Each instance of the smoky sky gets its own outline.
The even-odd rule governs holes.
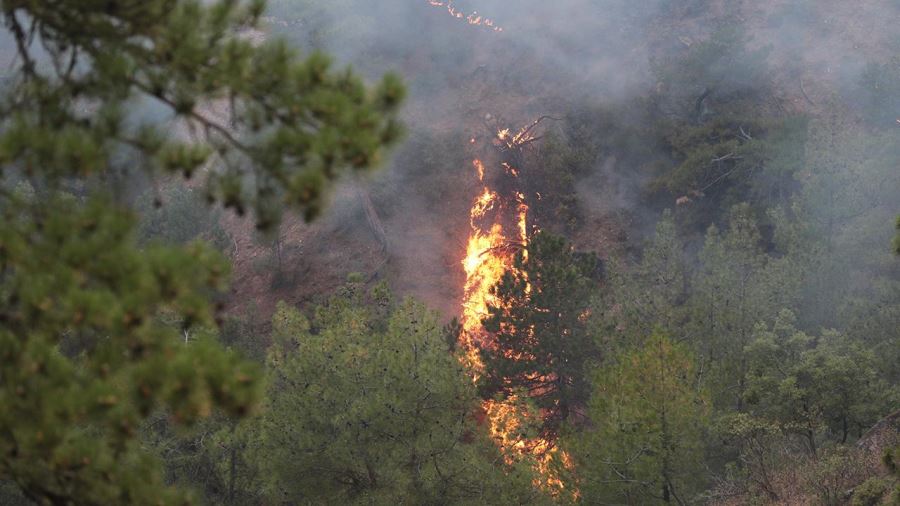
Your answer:
[[[560,115],[579,107],[627,108],[633,99],[653,95],[660,86],[653,66],[678,57],[725,25],[743,29],[749,49],[766,48],[766,77],[786,112],[817,114],[825,104],[838,99],[852,106],[858,101],[860,77],[869,62],[887,62],[900,51],[900,3],[887,0],[767,0],[454,0],[453,6],[458,12],[490,18],[504,31],[498,32],[451,17],[446,7],[429,5],[428,0],[271,0],[261,29],[286,40],[302,54],[318,49],[332,54],[339,66],[350,66],[372,83],[387,70],[399,73],[410,90],[403,114],[407,137],[371,176],[341,183],[345,186],[363,185],[371,194],[391,242],[391,261],[383,275],[402,292],[417,294],[448,314],[453,314],[461,286],[459,260],[467,232],[467,211],[475,191],[470,163],[475,154],[467,142],[472,135],[485,134],[485,115],[516,128],[543,114]],[[599,214],[625,209],[641,214],[637,195],[642,181],[631,177],[612,153],[596,158],[594,171],[575,184],[584,211]],[[366,235],[365,215],[354,201],[355,191],[336,191],[334,205],[317,224],[326,238],[328,230],[349,230]],[[0,63],[6,73],[16,61],[9,39],[0,37]]]
[[[467,231],[467,212],[474,189],[469,161],[476,154],[467,149],[466,139],[483,132],[485,115],[500,119],[515,128],[542,114],[562,114],[575,106],[627,107],[633,98],[652,95],[660,85],[652,68],[684,53],[725,26],[741,28],[748,48],[766,51],[764,79],[788,113],[816,113],[816,107],[835,98],[853,101],[866,62],[886,59],[900,47],[900,37],[894,33],[900,17],[897,4],[885,0],[852,2],[803,0],[756,2],[721,0],[517,0],[456,0],[451,5],[463,14],[490,18],[503,32],[469,24],[426,0],[334,1],[271,0],[270,29],[304,51],[320,48],[373,81],[386,70],[401,73],[411,92],[404,111],[408,137],[379,171],[360,182],[370,190],[392,243],[390,267],[386,275],[401,291],[416,294],[451,315],[460,296],[461,274],[458,262]],[[612,153],[597,158],[594,171],[575,184],[583,211],[598,216],[624,209],[636,214],[652,214],[639,206],[637,195],[643,182],[629,174]],[[357,220],[364,234],[363,214],[341,210],[341,219]]]

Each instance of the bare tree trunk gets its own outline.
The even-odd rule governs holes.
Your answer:
[[[366,215],[367,221],[380,244],[382,249],[382,253],[386,254],[389,248],[389,244],[384,227],[376,210],[368,192],[360,186],[358,190],[358,194]]]
[[[384,226],[376,210],[369,194],[364,187],[361,182],[357,182],[357,189],[358,197],[365,212],[367,221],[370,228],[376,237],[380,245],[380,251],[381,259],[377,266],[374,268],[369,280],[374,279],[389,260],[389,243]]]

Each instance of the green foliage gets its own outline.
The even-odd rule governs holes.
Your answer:
[[[666,195],[668,204],[675,203],[682,207],[682,220],[694,226],[705,227],[709,225],[711,216],[721,216],[732,206],[742,201],[757,205],[785,205],[797,189],[794,177],[802,168],[807,121],[801,117],[779,120],[748,114],[716,115],[698,125],[675,123],[665,128],[665,143],[673,158],[674,167],[659,174],[646,187],[654,195]]]
[[[139,430],[152,413],[164,413],[176,425],[190,425],[218,412],[232,416],[250,413],[257,397],[254,367],[214,344],[215,317],[208,297],[224,288],[229,269],[221,255],[199,242],[188,245],[137,244],[135,216],[109,196],[121,175],[137,172],[155,182],[167,174],[205,175],[205,199],[242,211],[252,208],[257,225],[266,231],[279,222],[283,208],[294,208],[310,219],[321,207],[331,182],[345,171],[370,168],[401,132],[395,116],[404,91],[397,77],[389,76],[371,91],[350,71],[333,71],[327,57],[316,53],[302,61],[281,42],[253,43],[251,29],[265,6],[262,1],[167,0],[92,2],[69,0],[54,3],[13,1],[2,3],[3,20],[17,49],[16,68],[9,76],[0,107],[0,351],[0,433],[0,482],[13,482],[27,497],[44,504],[185,504],[191,495],[166,484],[155,457],[139,443]],[[163,217],[162,233],[178,244],[209,222],[177,224]],[[138,114],[140,108],[163,108],[167,114]],[[190,204],[191,217],[199,216],[199,207]]]
[[[152,240],[162,241],[171,244],[185,244],[196,239],[205,240],[220,251],[227,252],[231,249],[231,240],[219,223],[222,214],[211,209],[195,191],[182,185],[173,185],[165,191],[158,202],[148,194],[141,199],[140,206],[141,223],[138,235],[143,243]]]
[[[763,114],[737,115],[742,121],[729,127],[727,115],[711,110],[695,125],[674,120],[660,130],[685,148],[673,158],[684,163],[671,172],[658,171],[657,189],[669,184],[691,200],[676,207],[678,226],[665,214],[654,237],[642,247],[639,260],[611,259],[609,290],[595,310],[600,336],[605,343],[636,343],[657,326],[696,352],[699,382],[706,386],[722,419],[722,446],[710,445],[707,463],[736,480],[720,491],[727,498],[738,488],[758,502],[804,497],[832,501],[875,470],[834,456],[831,446],[856,438],[896,403],[897,353],[897,288],[895,263],[883,246],[889,241],[884,224],[896,214],[896,144],[893,133],[861,130],[833,103],[828,114],[808,122],[801,117],[777,122]],[[775,317],[787,307],[796,310],[799,322],[792,322],[790,337],[806,336],[806,344],[787,344],[788,337],[759,340],[763,333],[775,334]],[[725,225],[711,228],[695,263],[689,230],[702,220]],[[733,153],[748,148],[718,174],[701,162]],[[716,178],[728,174],[703,196],[689,193],[705,177]],[[820,467],[807,455],[812,447],[829,456]],[[812,471],[805,476],[793,469],[801,462]],[[793,491],[785,487],[792,479],[804,481]],[[749,201],[723,212],[736,199]],[[746,168],[747,179],[730,179]],[[820,331],[823,326],[843,329],[839,331]],[[858,472],[845,476],[844,470],[858,468]]]
[[[691,44],[681,53],[654,64],[653,70],[662,91],[659,99],[662,106],[674,108],[677,114],[696,123],[720,108],[732,107],[741,100],[760,92],[768,86],[766,71],[766,61],[770,48],[766,47],[752,51],[747,49],[747,36],[739,25],[726,25],[718,28],[706,39]]]
[[[875,355],[859,343],[853,342],[835,331],[826,331],[816,339],[796,330],[794,314],[784,309],[771,328],[758,327],[746,351],[749,363],[748,386],[745,394],[751,413],[775,422],[783,432],[799,434],[806,439],[808,450],[814,454],[817,448],[817,436],[824,430],[840,443],[846,442],[852,431],[859,435],[890,408],[890,393],[886,384],[878,378]]]
[[[592,504],[659,504],[673,502],[683,504],[691,500],[703,484],[699,474],[703,458],[702,429],[710,408],[702,391],[697,389],[694,359],[684,346],[676,344],[660,333],[653,333],[643,345],[621,353],[613,364],[598,369],[594,381],[594,391],[587,410],[592,425],[579,436],[575,436],[571,447],[579,470],[581,490],[586,502]]]
[[[778,500],[780,491],[777,479],[788,454],[794,449],[785,442],[776,423],[743,413],[730,412],[719,417],[714,425],[715,433],[723,438],[724,444],[734,449],[737,453],[736,460],[739,467],[730,462],[728,466],[732,472],[738,474],[737,481],[742,482],[749,497],[760,497],[770,501]]]
[[[685,250],[671,212],[666,211],[656,226],[656,233],[644,247],[641,261],[632,267],[620,263],[609,269],[609,282],[615,307],[603,315],[615,327],[613,331],[626,337],[626,341],[632,343],[639,342],[658,329],[673,337],[684,332],[684,321],[687,316],[687,308],[685,304],[688,294],[690,271]]]
[[[182,173],[189,177],[209,162],[218,160],[221,169],[207,172],[206,187],[207,196],[241,212],[252,207],[258,225],[266,230],[278,223],[283,207],[290,206],[311,218],[321,210],[329,183],[347,169],[362,170],[380,161],[382,148],[398,139],[401,130],[394,116],[405,92],[398,78],[389,74],[374,90],[367,90],[359,78],[348,71],[333,71],[328,57],[316,53],[301,61],[282,41],[255,44],[241,33],[255,24],[265,5],[261,0],[208,3],[197,0],[98,3],[89,5],[73,0],[52,5],[23,2],[5,3],[2,14],[19,46],[20,82],[8,96],[0,139],[0,164],[17,164],[27,172],[60,178],[88,176],[105,172],[111,150],[124,148],[141,157],[143,169],[150,173]],[[131,121],[126,111],[140,99],[165,108],[174,116],[170,123]],[[38,64],[28,33],[36,34],[54,65]],[[196,136],[176,135],[178,125],[187,126]]]
[[[538,160],[529,166],[527,181],[532,183],[528,186],[530,192],[541,195],[540,204],[533,212],[534,219],[541,223],[552,224],[561,224],[563,229],[568,231],[575,229],[580,217],[577,206],[577,197],[574,186],[579,170],[584,171],[587,160],[582,159],[585,155],[578,144],[571,142],[565,142],[557,136],[550,136],[542,141]]]
[[[588,313],[596,285],[593,277],[598,266],[596,255],[578,253],[562,238],[541,232],[531,237],[525,249],[517,253],[512,270],[507,271],[491,292],[496,299],[488,305],[488,314],[483,321],[484,328],[492,334],[496,346],[482,348],[481,353],[486,373],[479,378],[479,389],[484,396],[509,398],[521,389],[527,390],[538,408],[544,411],[543,436],[552,436],[577,407],[584,404],[588,396],[587,367],[592,359],[597,359],[597,351],[587,325]]]
[[[289,306],[280,305],[273,319],[273,346],[269,359],[269,396],[260,431],[259,464],[267,478],[269,497],[274,501],[355,504],[506,504],[535,501],[528,471],[504,466],[498,452],[471,419],[478,399],[458,357],[449,353],[436,315],[411,298],[397,304],[382,285],[367,293],[358,283],[351,283],[317,310],[311,322]]]
[[[861,481],[859,475],[862,470],[859,464],[857,452],[851,447],[840,446],[821,452],[816,459],[811,462],[805,473],[807,496],[816,498],[818,503],[827,506],[837,506],[846,504],[851,497],[853,487]]]
[[[642,167],[649,177],[644,189],[655,205],[667,207],[677,204],[681,209],[679,218],[691,228],[701,230],[720,219],[735,204],[746,202],[758,207],[785,205],[798,188],[794,176],[803,169],[807,119],[801,115],[788,116],[767,110],[761,98],[769,88],[766,66],[767,48],[750,50],[742,28],[727,25],[718,28],[707,39],[698,42],[686,41],[688,48],[665,59],[665,63],[653,65],[658,82],[657,92],[652,99],[652,117],[645,120],[656,124],[649,132],[669,157],[668,161]]]
[[[26,498],[22,493],[21,489],[12,481],[5,480],[0,482],[0,504],[11,506],[32,506],[34,503]]]
[[[860,218],[888,203],[898,184],[889,177],[893,172],[900,153],[894,145],[897,139],[896,135],[882,134],[874,135],[861,128],[846,117],[849,112],[834,105],[829,114],[811,123],[808,140],[807,172],[801,176],[804,186],[802,201],[809,225],[833,248],[849,226],[860,223]]]
[[[853,506],[876,506],[882,502],[882,500],[889,490],[891,484],[891,480],[881,477],[870,478],[854,489],[850,504]]]
[[[794,207],[803,226],[804,246],[810,270],[799,316],[804,325],[838,327],[852,321],[848,332],[856,339],[884,343],[885,352],[892,354],[896,346],[896,330],[897,294],[900,287],[896,273],[896,258],[885,246],[890,243],[893,233],[886,225],[896,217],[896,196],[900,186],[895,170],[900,160],[897,132],[869,132],[847,118],[847,113],[836,106],[829,114],[811,124],[808,146],[808,168],[801,179],[804,187]]]
[[[745,413],[736,413],[721,417],[718,433],[740,450],[739,467],[732,469],[732,485],[724,487],[711,495],[726,501],[736,501],[740,504],[799,504],[847,505],[859,500],[871,501],[883,473],[870,448],[853,445],[823,445],[815,455],[811,454],[777,423],[766,420]],[[854,498],[857,491],[860,497]]]
[[[244,356],[259,363],[264,363],[269,343],[265,336],[266,332],[264,328],[266,323],[255,304],[251,302],[243,314],[226,316],[221,324],[219,339],[222,344],[238,351]]]
[[[217,414],[201,421],[188,429],[174,426],[163,416],[154,416],[148,419],[142,432],[142,441],[151,448],[165,464],[166,482],[202,492],[203,504],[225,504],[232,506],[243,504],[259,504],[262,498],[260,493],[258,469],[250,458],[248,437],[251,433],[242,429],[243,425],[238,425],[236,420]]]
[[[604,156],[609,156],[615,151],[619,156],[637,159],[647,155],[645,140],[626,123],[625,111],[598,107],[592,104],[578,103],[569,107],[562,122],[554,122],[539,144],[536,159],[527,163],[523,176],[526,192],[536,196],[537,204],[530,208],[530,215],[544,229],[555,228],[570,233],[582,225],[584,210],[599,204],[593,201],[579,201],[578,183],[591,176]],[[596,132],[603,132],[599,139]]]
[[[888,504],[893,506],[900,505],[900,446],[897,446],[892,449],[888,449],[884,454],[883,461],[885,466],[894,478],[894,482],[892,490],[888,498]]]
[[[0,356],[4,357],[0,366],[0,431],[7,435],[0,442],[0,476],[14,480],[27,496],[35,500],[70,501],[85,504],[182,504],[187,496],[164,485],[152,455],[142,450],[135,436],[143,419],[157,409],[166,409],[175,422],[190,423],[209,415],[216,406],[233,415],[249,412],[255,400],[254,368],[204,338],[185,345],[178,330],[157,318],[164,312],[187,329],[213,322],[205,292],[223,288],[228,268],[219,255],[199,243],[183,249],[160,246],[138,249],[133,235],[134,220],[130,213],[96,197],[83,203],[71,198],[50,197],[39,202],[11,202],[0,221]]]
[[[795,299],[802,271],[790,255],[779,258],[767,255],[763,249],[761,234],[749,206],[745,204],[736,206],[732,210],[727,231],[720,233],[715,227],[711,227],[700,255],[701,265],[693,281],[694,295],[691,302],[691,324],[702,370],[708,371],[711,393],[718,407],[732,403],[738,410],[742,409],[746,385],[747,363],[743,348],[750,343],[757,323],[771,321],[782,308],[790,306]]]

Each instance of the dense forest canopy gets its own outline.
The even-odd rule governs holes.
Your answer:
[[[900,41],[895,34],[900,4],[886,0],[651,0],[519,0],[167,0],[0,0],[0,493],[2,505],[219,504],[229,505],[372,504],[900,504]]]

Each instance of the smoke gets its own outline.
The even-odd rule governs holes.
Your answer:
[[[470,137],[491,135],[483,118],[490,117],[492,123],[516,128],[543,114],[561,114],[573,97],[587,95],[599,100],[622,100],[647,81],[648,59],[639,44],[641,22],[657,10],[649,7],[629,8],[622,2],[579,1],[556,7],[529,0],[512,5],[497,0],[452,2],[457,11],[492,18],[502,33],[452,17],[445,8],[414,0],[317,2],[290,0],[275,0],[270,3],[269,29],[305,50],[320,49],[333,55],[339,65],[349,65],[372,80],[385,71],[396,71],[405,77],[411,92],[404,117],[408,130],[407,141],[394,153],[389,163],[365,182],[385,227],[390,242],[390,261],[382,273],[402,292],[418,295],[450,316],[457,311],[462,277],[460,266],[468,224],[468,209],[478,188],[472,182]],[[352,213],[353,220],[361,220],[361,213]],[[332,214],[346,206],[336,205]],[[363,235],[365,226],[355,227]]]
[[[333,55],[336,66],[348,66],[373,81],[388,70],[402,74],[411,92],[403,116],[409,134],[378,171],[360,180],[347,182],[334,193],[334,205],[313,228],[323,241],[334,231],[354,236],[353,245],[376,241],[354,188],[362,184],[382,220],[389,245],[389,261],[378,273],[402,292],[418,295],[450,316],[456,312],[462,279],[460,264],[468,225],[467,211],[478,189],[469,161],[478,153],[468,139],[492,135],[488,126],[519,127],[546,113],[564,119],[540,128],[560,143],[587,147],[583,153],[571,154],[571,185],[585,229],[572,233],[584,246],[604,249],[603,240],[588,237],[609,235],[589,229],[618,216],[635,228],[629,240],[640,240],[659,213],[659,202],[649,205],[645,192],[651,173],[647,167],[671,158],[665,147],[652,144],[646,110],[656,107],[658,115],[679,114],[679,106],[694,107],[704,87],[681,87],[668,69],[683,59],[707,55],[707,42],[726,29],[738,32],[747,54],[760,55],[758,61],[728,51],[691,69],[687,77],[714,76],[718,87],[713,94],[723,92],[721,83],[760,91],[765,106],[783,117],[805,115],[818,119],[830,111],[841,110],[850,126],[866,139],[877,113],[880,142],[893,142],[900,102],[885,92],[893,75],[900,94],[900,70],[898,66],[900,3],[888,0],[847,1],[835,0],[514,0],[453,0],[452,7],[464,17],[453,17],[446,7],[426,0],[271,0],[261,28],[275,36],[283,37],[303,55],[319,49]],[[879,194],[877,217],[896,215],[900,184],[882,164],[868,172]],[[0,38],[1,79],[15,63],[15,47],[6,31]],[[379,265],[378,261],[327,264],[331,279],[338,279],[353,267]],[[468,16],[488,18],[503,31],[469,24]],[[719,104],[712,100],[702,103],[703,114],[720,114]],[[367,256],[378,248],[365,246],[346,255]],[[309,257],[304,263],[318,267],[323,263]],[[582,123],[590,124],[589,135],[578,129]],[[683,105],[670,103],[680,92]]]
[[[489,18],[503,31],[472,25],[425,0],[386,0],[375,2],[356,0],[270,0],[269,30],[288,39],[303,51],[319,48],[332,54],[339,65],[349,65],[372,80],[386,71],[396,71],[405,77],[411,93],[404,116],[409,132],[406,141],[393,155],[388,164],[365,181],[392,244],[389,266],[383,273],[400,291],[421,296],[448,314],[454,314],[462,278],[459,265],[467,224],[467,211],[476,189],[469,164],[472,154],[468,138],[489,135],[485,119],[515,128],[543,114],[570,115],[594,109],[610,135],[643,122],[640,100],[655,97],[671,83],[661,82],[660,69],[690,54],[723,29],[737,29],[748,54],[759,54],[760,68],[746,69],[751,64],[730,53],[693,70],[735,87],[764,88],[783,115],[818,114],[830,100],[859,101],[861,77],[868,61],[887,61],[900,40],[893,29],[900,13],[893,3],[789,0],[754,2],[716,0],[566,0],[554,3],[543,0],[454,0],[451,5],[458,13]],[[636,216],[634,224],[651,225],[659,210],[648,208],[641,193],[648,175],[636,169],[655,154],[636,160],[614,142],[601,139],[572,184],[585,223],[597,223],[612,214]],[[572,136],[565,124],[548,127],[558,137]],[[685,89],[685,100],[691,105],[702,89]]]

